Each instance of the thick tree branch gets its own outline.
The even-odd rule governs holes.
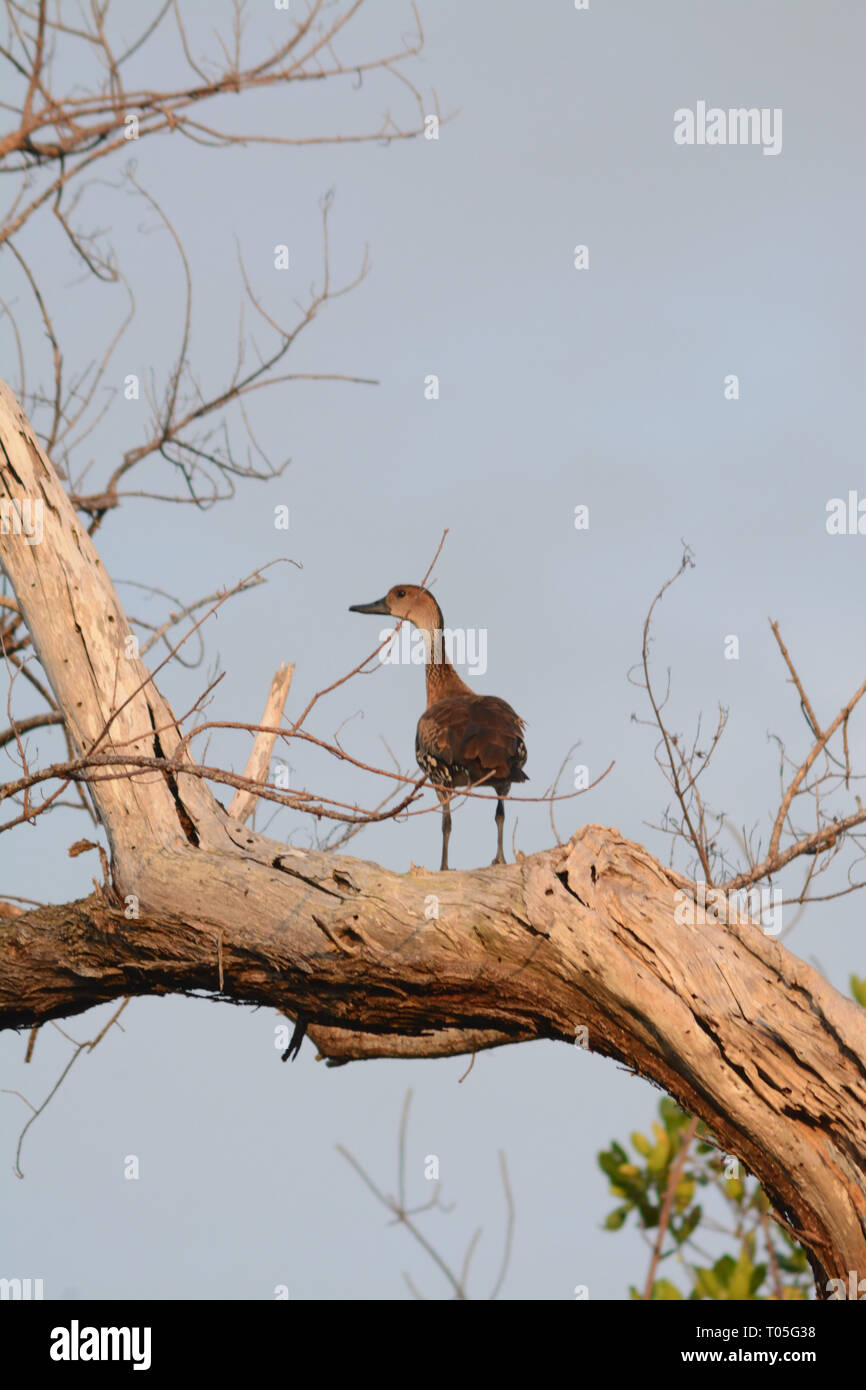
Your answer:
[[[532,856],[516,866],[445,875],[418,869],[403,876],[349,857],[287,850],[223,817],[222,850],[190,846],[148,853],[135,882],[142,917],[132,921],[104,893],[65,907],[45,907],[0,923],[0,1025],[23,1027],[128,995],[202,991],[217,996],[222,962],[223,995],[236,1002],[264,1005],[307,1019],[321,1052],[338,1060],[371,1055],[452,1055],[507,1041],[542,1038],[571,1042],[585,1026],[590,1047],[658,1083],[709,1124],[725,1151],[737,1155],[761,1181],[781,1216],[830,1278],[866,1260],[866,1199],[863,1188],[866,1123],[866,1023],[865,1014],[753,924],[688,926],[675,921],[675,884],[647,852],[610,830],[588,826],[567,845]],[[438,901],[438,919],[426,916],[432,893]]]

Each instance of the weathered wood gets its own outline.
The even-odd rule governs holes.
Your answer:
[[[264,1004],[306,1020],[321,1052],[334,1061],[373,1056],[442,1056],[536,1037],[572,1043],[585,1028],[588,1046],[657,1083],[710,1125],[723,1148],[742,1159],[811,1254],[818,1285],[866,1266],[866,1014],[752,922],[689,924],[675,910],[684,881],[615,830],[587,825],[566,844],[508,865],[471,872],[397,874],[356,858],[294,849],[253,832],[226,813],[202,782],[181,772],[99,782],[92,789],[111,844],[112,885],[84,901],[0,919],[0,1027],[24,1027],[129,994],[208,991],[238,1003]],[[43,545],[24,548],[20,537],[0,535],[0,550],[40,658],[79,750],[92,745],[172,756],[179,750],[180,732],[141,661],[123,654],[128,628],[113,588],[16,402],[0,393],[1,495],[45,497],[46,517]]]
[[[41,449],[28,419],[7,385],[0,381],[0,502],[40,507],[41,540],[34,544],[12,529],[0,528],[0,560],[11,582],[35,648],[64,716],[76,751],[83,753],[97,745],[114,751],[173,757],[181,740],[173,716],[157,690],[147,667],[137,655],[137,644],[111,582],[56,473]],[[144,845],[186,843],[191,832],[181,824],[170,780],[158,774],[105,780],[93,784],[93,795],[118,867],[137,859]],[[212,799],[203,784],[185,786],[187,813],[207,815]]]
[[[294,663],[282,663],[273,677],[263,713],[259,722],[262,727],[256,735],[244,773],[245,777],[258,782],[267,782],[273,746],[277,736],[275,732],[265,732],[266,729],[275,729],[279,727],[295,669]],[[257,797],[251,792],[237,789],[228,807],[229,816],[244,824],[248,821],[257,803]]]

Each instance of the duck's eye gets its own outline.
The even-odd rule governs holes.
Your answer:
[[[401,588],[396,590],[396,596],[399,598],[404,598],[406,595],[406,590]]]

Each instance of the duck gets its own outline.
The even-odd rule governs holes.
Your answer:
[[[449,660],[445,647],[443,614],[431,592],[422,586],[402,584],[393,586],[384,597],[371,603],[350,605],[350,612],[387,616],[411,622],[424,636],[427,704],[417,723],[415,750],[417,762],[433,786],[440,803],[442,818],[442,850],[440,871],[447,870],[451,823],[450,801],[458,788],[490,785],[496,793],[497,850],[493,865],[506,864],[503,842],[505,812],[504,800],[513,784],[529,780],[523,769],[528,755],[523,736],[525,721],[501,697],[478,694],[462,680]]]

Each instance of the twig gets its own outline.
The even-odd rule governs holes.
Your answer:
[[[680,1180],[688,1155],[688,1151],[696,1133],[699,1121],[697,1117],[693,1117],[682,1139],[680,1150],[670,1169],[659,1219],[658,1231],[654,1242],[651,1260],[646,1283],[642,1296],[643,1300],[651,1300],[656,1271],[661,1255],[661,1250],[668,1227],[676,1188]]]

